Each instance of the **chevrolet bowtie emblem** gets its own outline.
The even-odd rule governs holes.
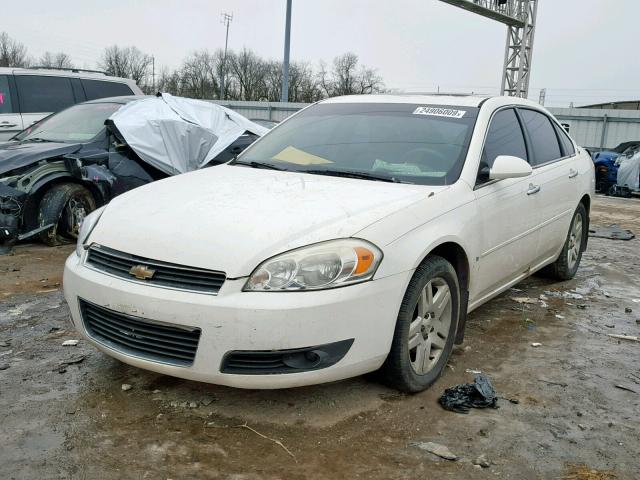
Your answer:
[[[145,265],[135,265],[129,270],[129,274],[130,274],[136,278],[142,280],[147,280],[152,278],[155,274],[155,270],[151,269]]]

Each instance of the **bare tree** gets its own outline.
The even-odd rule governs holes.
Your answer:
[[[326,64],[321,63],[318,75],[318,80],[324,95],[329,96],[360,94],[369,94],[383,91],[384,85],[381,78],[374,69],[358,65],[358,56],[351,51],[333,59],[332,71],[328,72]]]
[[[132,79],[141,86],[146,86],[150,75],[149,71],[152,63],[152,57],[141,51],[135,46],[125,47],[121,47],[115,45],[106,48],[99,63],[100,68],[110,75]]]
[[[182,89],[184,95],[192,98],[207,99],[219,98],[219,86],[217,73],[220,60],[219,55],[212,54],[205,50],[201,50],[193,53],[185,59],[181,68],[180,73]]]
[[[29,60],[26,47],[22,44],[12,39],[5,31],[0,34],[0,67],[24,67],[29,66],[30,61]]]
[[[245,48],[238,53],[228,56],[227,61],[229,63],[230,69],[238,84],[239,90],[236,94],[238,100],[266,100],[268,96],[265,78],[268,68],[267,62],[260,58],[252,51]],[[228,94],[226,98],[232,98]]]
[[[49,68],[73,68],[74,65],[70,57],[65,53],[61,52],[53,53],[46,51],[40,58],[37,63],[38,66]]]

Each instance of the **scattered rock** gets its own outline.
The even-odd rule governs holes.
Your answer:
[[[154,391],[153,389],[152,394],[157,394],[161,393],[161,390],[157,389],[155,390]]]
[[[578,411],[577,410],[576,414],[578,417],[582,417],[583,416],[582,412]]]
[[[578,424],[577,426],[583,431],[587,429],[587,427],[582,424]]]
[[[615,328],[615,324],[605,324],[605,327],[610,328]]]
[[[554,316],[559,319],[565,319],[565,317],[563,315],[557,314]]]
[[[208,396],[208,397],[203,398],[200,403],[204,406],[207,406],[217,400],[215,397]]]
[[[78,340],[67,340],[62,343],[62,346],[77,346],[79,342]]]
[[[198,407],[198,403],[194,401],[190,402],[189,401],[188,407],[191,408],[196,408]]]
[[[576,308],[583,310],[587,308],[587,305],[585,304],[579,304],[575,306],[578,307]]]
[[[82,362],[87,358],[83,355],[77,355],[69,358],[60,362],[60,366],[62,367],[73,364],[77,364]]]
[[[420,449],[426,451],[444,459],[453,461],[459,458],[449,450],[446,446],[438,444],[431,442],[412,442],[411,445]]]
[[[6,369],[10,368],[10,365],[9,364],[0,364],[0,371],[4,370],[8,370]]]
[[[474,465],[479,466],[483,468],[486,468],[490,467],[490,463],[487,459],[485,455],[486,454],[480,454],[473,462]]]
[[[511,300],[518,303],[523,304],[536,304],[538,303],[537,299],[532,298],[528,297],[511,297]]]
[[[122,383],[121,388],[123,391],[128,391],[132,389],[133,388],[132,385],[128,384],[123,384]]]
[[[488,432],[486,430],[482,429],[481,428],[478,432],[479,435],[485,437],[489,436],[488,435]]]
[[[625,313],[632,313],[633,310],[631,308],[627,307],[625,309]]]
[[[0,340],[0,347],[10,347],[11,345],[11,340]]]
[[[537,342],[533,342],[532,344],[531,342],[531,346],[535,348],[542,346],[542,343]]]

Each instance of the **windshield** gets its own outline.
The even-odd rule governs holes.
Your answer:
[[[460,174],[477,114],[478,108],[468,107],[365,103],[361,104],[322,104],[311,106],[264,136],[244,152],[235,163],[290,171],[326,174],[429,185],[445,185],[455,182]]]
[[[118,103],[97,103],[93,104],[82,104],[76,105],[48,117],[28,128],[16,136],[14,140],[27,141],[85,142],[92,139],[102,131],[105,121],[123,105]]]

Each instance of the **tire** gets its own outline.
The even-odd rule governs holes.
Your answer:
[[[403,392],[412,393],[423,391],[432,385],[442,374],[451,354],[460,317],[460,288],[456,272],[452,265],[442,257],[430,256],[417,268],[407,288],[400,308],[390,352],[379,373],[379,378],[386,384]],[[440,295],[445,300],[447,290],[449,294],[448,304],[443,307],[437,303]],[[429,305],[428,297],[422,297],[423,292],[427,295],[427,284],[431,287],[433,302]],[[420,309],[434,315],[421,315]],[[420,362],[420,351],[425,361]],[[426,310],[421,305],[427,305]]]
[[[575,212],[570,225],[568,234],[558,259],[553,263],[541,270],[542,276],[562,281],[570,280],[575,276],[581,260],[582,254],[585,249],[588,232],[588,219],[586,209],[584,205],[580,203]],[[578,226],[578,221],[580,233],[577,232]]]
[[[87,215],[96,209],[96,202],[90,191],[81,185],[69,183],[55,185],[48,190],[41,199],[38,216],[38,222],[40,226],[55,224],[52,228],[39,234],[40,240],[47,245],[54,246],[70,243],[76,239],[81,221]]]

